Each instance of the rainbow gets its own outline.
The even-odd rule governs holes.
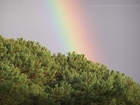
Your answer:
[[[37,1],[37,3],[41,9],[40,10],[40,15],[41,15],[44,22],[45,25],[46,23],[46,32],[51,35],[49,36],[56,41],[59,41],[56,43],[60,43],[56,46],[54,47],[59,48],[60,48],[64,51],[62,52],[70,52],[75,51],[75,52],[80,54],[84,54],[88,59],[96,61],[98,57],[97,51],[97,47],[94,38],[93,32],[91,32],[91,28],[88,25],[88,18],[86,15],[86,13],[82,7],[82,4],[75,0],[44,0],[40,1]]]

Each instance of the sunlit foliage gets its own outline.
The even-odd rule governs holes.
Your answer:
[[[122,74],[117,71],[112,70],[112,71],[108,69],[105,65],[91,61],[86,59],[83,54],[77,54],[74,52],[70,52],[66,54],[60,54],[62,53],[55,54],[51,54],[47,48],[43,47],[38,43],[34,43],[33,41],[25,41],[24,39],[20,38],[16,40],[14,39],[7,39],[1,36],[0,37],[0,105],[140,105],[140,85],[132,80],[131,78]]]

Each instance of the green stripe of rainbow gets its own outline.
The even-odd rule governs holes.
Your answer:
[[[60,40],[60,44],[59,47],[63,45],[63,49],[65,52],[74,51],[77,53],[81,54],[85,54],[85,55],[87,58],[95,61],[97,58],[97,54],[95,54],[97,50],[96,44],[93,41],[93,37],[90,28],[88,28],[87,18],[84,14],[84,12],[81,6],[81,4],[75,0],[45,0],[41,3],[41,6],[45,6],[46,11],[50,13],[49,16],[50,19],[53,24],[53,28],[55,27],[54,33],[57,40]],[[48,19],[47,15],[46,18],[47,19]]]

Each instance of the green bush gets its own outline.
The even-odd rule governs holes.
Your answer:
[[[43,47],[38,43],[34,43],[33,41],[25,41],[24,39],[20,38],[16,40],[14,39],[7,39],[1,36],[0,37],[0,105],[140,105],[140,85],[132,80],[131,78],[122,74],[117,71],[110,71],[106,66],[99,63],[93,62],[85,58],[84,55],[77,54],[74,52],[68,53],[65,55],[60,53],[56,54],[51,54],[50,51]]]

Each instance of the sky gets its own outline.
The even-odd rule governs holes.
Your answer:
[[[107,66],[111,70],[115,70],[124,73],[128,76],[132,77],[134,81],[140,83],[140,0],[0,0],[0,34],[7,38],[17,38],[21,37],[27,40],[32,40],[36,42],[40,42],[41,45],[46,47],[53,53],[61,53],[65,54],[68,52],[74,51],[79,54],[83,54],[90,60],[94,62],[98,62]]]

